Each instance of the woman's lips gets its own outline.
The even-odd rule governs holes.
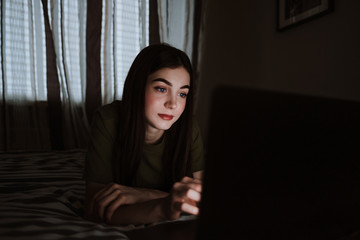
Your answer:
[[[160,118],[162,118],[164,120],[172,120],[174,116],[165,114],[158,114]]]

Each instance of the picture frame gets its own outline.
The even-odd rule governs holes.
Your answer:
[[[278,0],[277,8],[278,12],[277,17],[277,27],[278,31],[282,31],[289,28],[303,23],[333,11],[334,5],[333,0]]]

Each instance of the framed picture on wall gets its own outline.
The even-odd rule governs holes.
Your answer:
[[[278,0],[277,29],[280,31],[307,21],[333,11],[333,0]]]

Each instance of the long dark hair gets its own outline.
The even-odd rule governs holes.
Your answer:
[[[145,89],[148,76],[153,73],[163,68],[171,68],[184,67],[190,75],[190,89],[186,99],[186,106],[184,111],[181,116],[164,134],[165,147],[162,160],[165,175],[166,189],[162,190],[169,190],[174,182],[179,181],[182,177],[191,175],[191,166],[190,153],[192,134],[192,124],[195,86],[193,78],[193,73],[191,63],[187,55],[182,51],[167,44],[155,44],[144,48],[137,56],[131,66],[125,81],[123,93],[122,103],[120,111],[120,126],[115,148],[114,171],[115,181],[125,185],[131,185],[135,178],[140,161],[143,155],[143,149],[145,142],[146,123],[145,114]]]

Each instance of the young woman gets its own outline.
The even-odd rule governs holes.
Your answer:
[[[95,114],[92,125],[92,133],[86,160],[85,176],[86,184],[85,216],[90,219],[116,225],[133,224],[146,224],[160,221],[177,219],[182,212],[197,215],[199,211],[198,206],[201,196],[201,181],[203,161],[203,147],[198,125],[193,120],[193,108],[195,84],[193,79],[191,63],[185,53],[175,48],[165,44],[147,46],[136,57],[129,71],[125,81],[122,101],[116,101],[103,107]]]

